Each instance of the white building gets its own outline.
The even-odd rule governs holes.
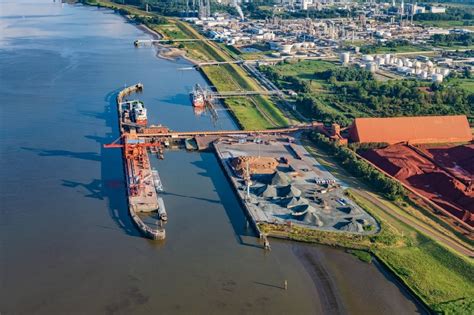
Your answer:
[[[441,7],[431,6],[430,9],[430,13],[444,13],[446,12],[446,8],[445,7]]]

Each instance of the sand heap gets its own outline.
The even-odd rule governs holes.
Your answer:
[[[277,171],[272,175],[270,183],[272,185],[281,187],[282,186],[286,186],[290,185],[292,180],[291,179],[288,175],[282,172],[278,171]]]
[[[273,174],[275,171],[279,163],[275,158],[271,157],[244,156],[239,156],[241,157],[232,158],[230,162],[236,173],[241,176],[245,173],[248,165],[248,167],[250,174]]]
[[[365,230],[364,229],[361,223],[357,222],[357,220],[353,218],[346,222],[345,222],[341,224],[340,223],[339,230],[344,231],[355,233],[361,233]]]

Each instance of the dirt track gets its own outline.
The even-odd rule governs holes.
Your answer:
[[[399,214],[366,191],[353,189],[360,195],[374,204],[382,210],[391,216],[396,217],[397,219],[410,226],[413,227],[423,233],[448,247],[452,248],[460,253],[469,257],[474,257],[474,251],[463,246],[457,242],[442,234],[431,229],[426,228],[418,223],[414,220]]]

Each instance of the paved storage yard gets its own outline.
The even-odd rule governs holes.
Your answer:
[[[263,136],[259,137],[235,138],[230,137],[221,139],[215,143],[216,152],[221,159],[228,174],[250,215],[256,223],[262,222],[286,224],[291,223],[309,228],[336,231],[366,234],[374,233],[379,230],[378,224],[370,215],[344,195],[345,184],[339,181],[312,157],[302,145],[285,136]]]

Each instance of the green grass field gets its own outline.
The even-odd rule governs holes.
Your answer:
[[[310,81],[311,88],[313,92],[318,93],[324,92],[326,90],[327,82],[316,78],[315,73],[319,72],[323,72],[327,70],[336,68],[338,65],[332,62],[327,61],[315,60],[303,60],[305,61],[287,63],[279,64],[274,66],[274,70],[283,76],[293,76],[297,77],[302,80]],[[282,81],[280,83],[284,86],[286,86],[286,82]]]
[[[453,254],[430,239],[418,234],[412,245],[401,248],[391,249],[381,249],[376,252],[377,256],[387,263],[396,273],[434,309],[438,311],[443,311],[451,308],[453,302],[460,300],[465,300],[472,308],[474,305],[472,298],[474,295],[474,268],[472,263]],[[456,313],[467,313],[468,309],[457,309]]]
[[[468,78],[470,79],[465,78],[461,79],[457,78],[456,79],[452,79],[448,81],[450,82],[448,83],[457,85],[460,87],[471,93],[474,93],[474,78]]]
[[[376,48],[374,53],[405,53],[423,51],[430,51],[431,49],[427,47],[422,46],[410,45],[399,45],[401,46],[393,47],[381,46]]]
[[[470,21],[465,21],[461,20],[457,21],[458,20],[440,20],[438,21],[416,21],[417,24],[421,24],[427,26],[437,27],[442,28],[451,28],[456,27],[465,28],[469,28],[473,26],[465,26],[464,23]]]
[[[276,71],[283,75],[296,76],[301,79],[309,79],[313,76],[315,72],[321,72],[325,71],[329,69],[333,69],[337,67],[335,63],[327,61],[315,60],[305,60],[303,61],[278,64],[274,67]]]
[[[468,310],[474,306],[474,264],[470,261],[447,249],[436,242],[392,217],[390,224],[397,230],[404,235],[404,242],[402,246],[386,247],[380,247],[373,250],[374,254],[386,264],[422,299],[434,310],[441,313],[451,310],[455,310],[454,314],[469,314]],[[376,214],[380,213],[376,206],[356,195],[357,202],[367,209]]]

